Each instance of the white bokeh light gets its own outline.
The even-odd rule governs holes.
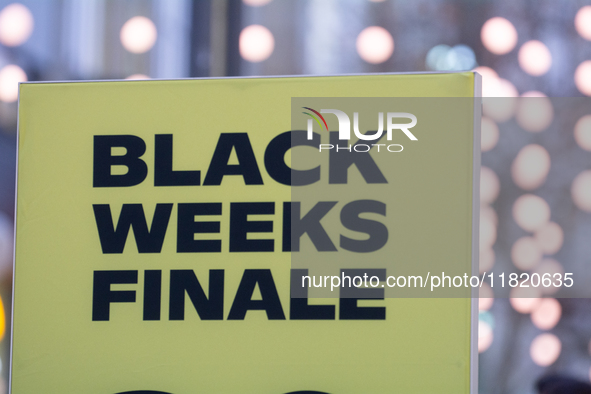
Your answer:
[[[485,22],[481,30],[481,39],[486,49],[495,54],[500,55],[505,54],[513,50],[517,43],[518,36],[515,28],[511,22],[504,18],[500,17],[494,17]]]
[[[546,97],[540,97],[522,96],[518,102],[516,117],[517,122],[524,130],[532,132],[539,132],[545,130],[551,123],[553,119],[554,113],[553,107],[551,101]]]
[[[531,237],[520,237],[513,245],[511,251],[511,257],[513,262],[516,267],[523,271],[527,271],[532,269],[538,265],[542,257],[542,253],[535,239]]]
[[[481,353],[485,351],[489,348],[492,343],[493,339],[493,333],[492,329],[488,323],[483,321],[479,321],[478,328],[478,352]]]
[[[133,74],[125,78],[127,80],[145,80],[150,79],[150,77],[144,74]]]
[[[376,26],[370,26],[361,31],[357,38],[356,47],[359,56],[365,61],[372,64],[379,64],[388,60],[393,54],[395,45],[393,37],[387,30],[382,27]]]
[[[575,126],[574,131],[574,136],[577,143],[583,150],[591,151],[591,115],[585,115],[578,120]]]
[[[532,273],[538,273],[542,279],[544,274],[548,274],[546,277],[549,275],[552,277],[552,281],[551,285],[547,287],[543,286],[540,289],[543,295],[551,295],[556,293],[561,288],[554,285],[560,283],[555,280],[554,274],[558,274],[562,276],[564,274],[564,270],[562,266],[559,262],[555,260],[550,258],[546,258],[540,263]]]
[[[491,150],[497,145],[499,138],[499,128],[493,120],[483,116],[481,124],[481,151],[486,152]]]
[[[552,64],[552,57],[550,52],[545,44],[537,40],[532,40],[523,44],[519,51],[518,58],[520,67],[527,73],[533,76],[540,76],[546,74],[549,70]]]
[[[273,0],[242,0],[244,4],[254,7],[258,7],[266,5],[272,1]]]
[[[494,202],[498,196],[500,191],[500,182],[498,177],[495,172],[486,166],[482,166],[480,174],[480,198],[481,202],[490,204]]]
[[[591,212],[591,170],[587,170],[578,174],[573,181],[571,188],[571,193],[573,201],[578,208],[582,210],[587,212]]]
[[[511,167],[511,172],[512,178],[516,185],[525,190],[533,190],[539,187],[545,182],[551,166],[551,160],[548,151],[542,146],[535,144],[530,144],[521,149],[514,160]]]
[[[19,66],[15,65],[7,65],[0,70],[0,100],[4,102],[15,102],[18,98],[18,86],[19,82],[27,82],[27,75]]]
[[[515,202],[513,206],[513,217],[517,224],[523,229],[530,232],[534,232],[543,226],[549,221],[551,212],[549,206],[545,200],[538,196],[530,194],[526,194],[519,197]]]
[[[532,312],[531,319],[534,325],[538,328],[542,330],[549,330],[555,327],[559,321],[561,316],[562,310],[560,303],[556,299],[550,298],[544,298],[540,303]]]
[[[485,116],[489,117],[498,122],[503,122],[509,120],[514,114],[516,110],[518,92],[514,85],[508,80],[501,78],[497,78],[495,79],[489,79],[489,82],[485,86],[483,83],[483,112]]]
[[[577,67],[575,72],[574,77],[575,84],[578,90],[583,94],[587,96],[591,96],[591,59],[583,62]]]
[[[532,359],[537,365],[546,367],[554,363],[560,355],[562,346],[559,338],[552,334],[548,333],[544,333],[537,336],[533,341],[530,347],[530,355]]]
[[[275,41],[273,34],[265,27],[261,25],[251,25],[246,27],[241,31],[239,39],[239,51],[241,56],[246,60],[254,63],[261,62],[269,58],[274,51]]]
[[[552,255],[558,252],[562,247],[564,238],[564,234],[562,228],[556,223],[552,222],[548,222],[536,231],[534,237],[543,253],[548,255]]]
[[[137,16],[129,19],[123,26],[120,32],[120,40],[125,49],[136,54],[144,53],[150,50],[155,44],[157,37],[157,31],[153,22],[148,18],[141,16]]]
[[[34,19],[29,9],[25,6],[19,3],[12,3],[3,8],[0,12],[0,42],[4,45],[12,47],[20,45],[27,41],[33,32],[34,24]]]
[[[591,40],[591,6],[587,5],[579,9],[575,17],[575,22],[574,20],[575,27],[580,36],[587,40]]]

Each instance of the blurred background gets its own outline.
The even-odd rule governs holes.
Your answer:
[[[19,81],[173,78],[232,76],[445,71],[476,70],[483,75],[483,97],[502,97],[503,105],[486,106],[482,127],[481,218],[481,272],[564,272],[567,261],[588,274],[576,279],[591,281],[591,101],[591,22],[591,1],[571,0],[196,0],[25,0],[18,2],[0,0],[0,387],[0,393],[5,392],[8,375],[16,150],[17,89]],[[480,302],[479,345],[479,384],[481,393],[535,393],[534,381],[547,373],[561,373],[589,382],[591,374],[591,300],[567,299],[543,293],[513,294],[527,298],[493,299],[485,287]]]

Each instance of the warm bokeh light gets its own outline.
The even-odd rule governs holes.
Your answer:
[[[562,228],[556,223],[552,222],[548,222],[541,227],[535,232],[534,237],[539,246],[543,253],[548,255],[552,255],[558,252],[561,248],[563,244],[564,236]]]
[[[552,57],[550,52],[545,44],[537,40],[532,40],[523,44],[519,51],[518,58],[520,67],[527,73],[533,76],[540,76],[546,74],[549,70],[552,64]]]
[[[490,204],[494,202],[498,196],[500,191],[500,184],[499,179],[495,172],[488,167],[482,166],[480,174],[480,198],[481,202]]]
[[[514,160],[511,167],[511,172],[512,178],[516,185],[525,190],[533,190],[541,186],[546,180],[551,164],[550,156],[547,150],[542,146],[535,144],[530,144],[521,149]]]
[[[479,311],[487,311],[491,308],[494,303],[494,296],[492,288],[486,283],[483,283],[479,290]]]
[[[272,1],[273,0],[242,0],[244,4],[254,7],[258,7],[266,5]]]
[[[27,41],[33,32],[34,24],[34,20],[31,12],[27,7],[19,3],[12,3],[3,8],[0,12],[0,42],[4,45],[12,47],[20,45]]]
[[[546,97],[523,97],[519,99],[517,108],[516,119],[518,123],[524,130],[532,132],[539,132],[545,130],[552,122],[554,115],[553,107],[551,101]]]
[[[490,247],[486,247],[484,248],[480,248],[479,255],[479,273],[489,272],[494,267],[495,259],[495,255],[494,250]]]
[[[493,339],[493,333],[492,329],[488,323],[483,321],[479,321],[478,328],[478,352],[481,353],[485,351],[489,348],[492,343]]]
[[[480,220],[482,221],[486,220],[490,221],[496,226],[498,223],[498,216],[495,210],[489,205],[485,204],[481,204],[480,209]]]
[[[366,27],[358,36],[356,43],[357,52],[362,59],[371,64],[379,64],[388,60],[392,55],[394,51],[394,40],[391,34],[387,30],[382,27],[376,26]]]
[[[496,227],[494,224],[488,221],[482,221],[480,224],[480,229],[479,233],[480,241],[480,250],[484,250],[488,249],[492,247],[496,241],[497,234]]]
[[[487,85],[483,85],[483,112],[485,116],[489,117],[498,122],[503,122],[509,120],[514,114],[516,109],[518,92],[514,85],[508,80],[501,78],[490,79]]]
[[[550,217],[550,208],[545,200],[538,196],[530,194],[526,194],[519,197],[515,202],[513,206],[513,217],[517,224],[524,230],[532,232],[536,231],[549,221]]]
[[[513,245],[511,249],[511,257],[515,266],[521,270],[527,271],[535,267],[541,261],[542,253],[535,239],[531,237],[520,237]]]
[[[18,83],[27,81],[27,75],[19,66],[15,65],[7,65],[0,70],[0,100],[4,102],[15,102],[18,98]]]
[[[540,263],[532,273],[538,273],[542,279],[544,274],[549,274],[552,278],[552,285],[548,287],[542,286],[540,289],[543,295],[551,295],[556,293],[561,288],[553,285],[557,283],[553,275],[556,274],[564,275],[564,270],[561,264],[557,261],[553,259],[547,258]]]
[[[144,74],[133,74],[125,78],[127,80],[145,80],[150,79],[150,77]]]
[[[575,178],[572,184],[571,189],[571,193],[573,201],[578,208],[582,210],[587,212],[591,212],[591,170],[587,170],[578,174]]]
[[[583,94],[587,96],[591,96],[591,59],[583,62],[577,67],[575,72],[574,77],[575,84],[578,90]]]
[[[491,97],[491,91],[494,91],[494,87],[499,77],[496,71],[491,68],[484,66],[479,66],[472,70],[481,75],[482,79],[482,97]]]
[[[544,298],[540,303],[533,311],[531,315],[531,319],[534,325],[538,328],[542,330],[549,330],[555,327],[559,321],[561,316],[562,310],[560,303],[556,299],[550,298]]]
[[[481,124],[481,148],[482,152],[486,152],[491,150],[497,145],[499,138],[499,128],[493,120],[483,116]]]
[[[575,17],[575,22],[574,20],[575,27],[580,36],[587,40],[591,40],[591,6],[587,5],[579,9]]]
[[[548,333],[544,333],[537,336],[533,341],[530,348],[530,355],[532,359],[537,365],[546,367],[554,363],[560,355],[561,349],[561,342],[559,338],[552,334]]]
[[[543,92],[532,90],[534,91],[527,91],[521,94],[521,97],[548,97]]]
[[[495,54],[500,55],[505,54],[513,50],[517,43],[518,36],[515,28],[511,22],[504,18],[500,17],[494,17],[485,22],[481,30],[481,40],[486,49]]]
[[[541,292],[539,288],[531,287],[518,287],[511,288],[510,294],[510,298],[509,300],[512,307],[518,312],[524,314],[530,313],[538,306],[541,301]]]
[[[125,49],[130,52],[138,54],[148,52],[154,45],[157,38],[157,31],[153,22],[148,18],[141,16],[137,16],[129,19],[123,26],[120,32],[120,40]]]
[[[251,25],[246,27],[241,31],[239,39],[239,52],[243,59],[254,63],[263,61],[269,58],[274,51],[275,43],[274,37],[270,30],[261,25]]]
[[[574,131],[574,136],[577,143],[583,150],[591,151],[591,115],[585,115],[578,120],[575,126]]]

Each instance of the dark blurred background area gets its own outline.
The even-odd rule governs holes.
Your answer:
[[[591,24],[591,1],[567,0],[127,0],[25,0],[18,2],[0,0],[0,377],[0,394],[6,392],[9,367],[11,292],[16,152],[18,82],[31,81],[142,79],[280,75],[329,75],[351,73],[478,71],[483,77],[483,96],[509,99],[509,108],[485,108],[482,129],[480,272],[564,272],[566,262],[585,268],[590,274],[580,280],[591,280],[591,98]],[[536,380],[551,373],[589,382],[591,367],[591,302],[587,299],[567,299],[549,294],[514,295],[522,298],[494,299],[485,290],[479,302],[479,384],[481,393],[536,393]],[[517,102],[524,97],[538,98],[530,105]]]

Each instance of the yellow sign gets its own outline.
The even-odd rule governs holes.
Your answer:
[[[351,109],[324,106],[317,98],[474,97],[480,83],[475,73],[388,75],[159,81],[30,83],[20,84],[17,214],[11,393],[61,393],[110,394],[136,392],[183,394],[204,393],[468,393],[475,388],[475,315],[471,298],[407,298],[401,293],[389,298],[386,267],[378,266],[380,260],[413,258],[412,247],[422,260],[447,258],[470,274],[477,251],[477,197],[479,165],[479,108],[451,127],[447,138],[441,138],[442,126],[418,107],[386,109],[370,122],[382,122],[382,141],[359,129]],[[342,277],[370,275],[363,287],[378,296],[345,295],[324,279],[323,293],[305,298],[316,287],[306,284],[299,296],[291,280],[318,280],[300,256],[312,249],[318,262],[335,250],[343,253]],[[321,184],[335,200],[299,204],[294,198],[312,184]],[[379,195],[380,183],[404,187],[398,202]],[[440,238],[429,232],[421,240],[407,224],[414,221],[425,229],[445,229]],[[379,158],[398,154],[396,181]],[[340,234],[326,230],[340,217]],[[344,198],[348,183],[363,185]],[[349,152],[346,160],[330,152],[339,149]],[[359,262],[377,256],[369,268]],[[424,205],[437,198],[439,208]],[[308,162],[303,152],[318,154]],[[454,223],[444,223],[451,211]],[[392,218],[400,218],[408,233]],[[364,158],[353,156],[367,149]],[[344,113],[350,120],[348,133]]]

